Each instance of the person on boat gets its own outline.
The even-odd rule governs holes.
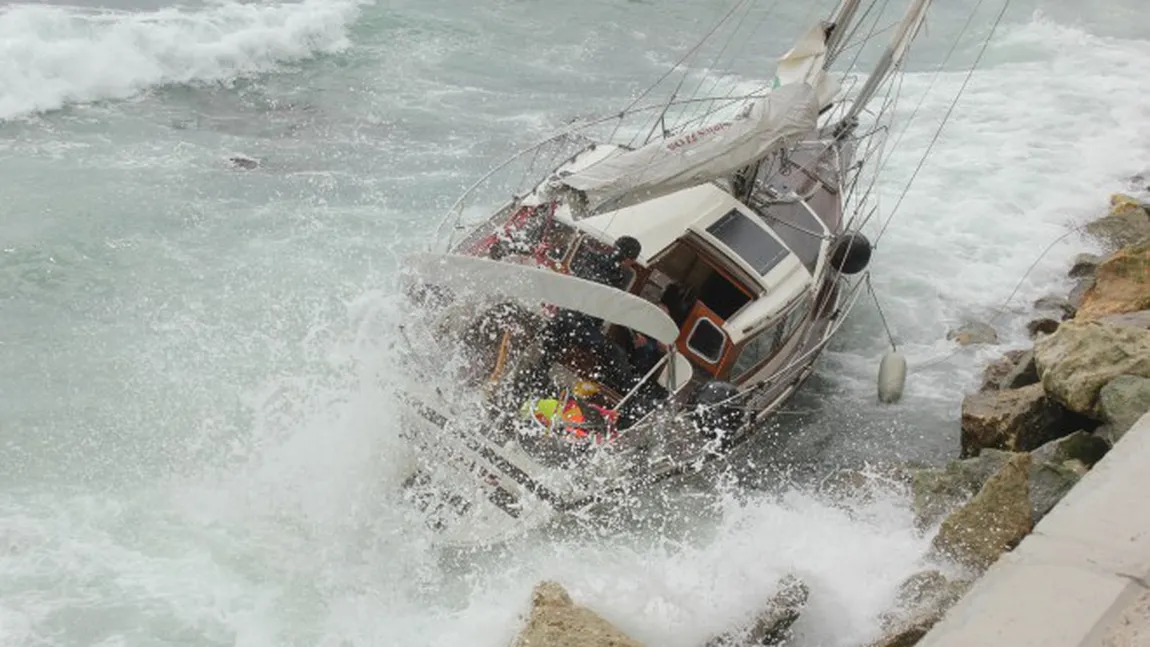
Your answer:
[[[672,319],[678,327],[682,327],[687,319],[694,304],[694,299],[689,298],[687,292],[682,286],[677,283],[670,283],[664,290],[660,298],[660,304]]]
[[[660,341],[648,337],[639,332],[631,331],[632,349],[630,356],[631,364],[639,379],[653,369],[668,350],[667,345]],[[660,303],[659,307],[662,311],[669,314],[668,305]]]
[[[606,336],[602,329],[602,320],[583,313],[567,309],[559,309],[554,317],[548,321],[542,334],[543,340],[542,348],[544,361],[552,361],[564,358],[577,358],[587,353],[594,361],[597,380],[619,391],[626,391],[633,382],[633,369],[626,349]]]
[[[531,420],[545,433],[556,431],[578,440],[591,439],[596,445],[617,437],[615,423],[617,415],[614,411],[579,399],[572,395],[560,398],[531,398],[525,401],[520,409],[521,418]]]
[[[519,252],[513,248],[512,244],[504,240],[496,240],[489,249],[488,256],[490,259],[506,263],[533,266],[537,264],[534,258],[527,254]]]
[[[641,242],[631,236],[621,236],[615,241],[612,251],[606,254],[588,250],[577,255],[571,264],[571,273],[578,277],[620,289],[625,289],[627,285],[626,264],[638,258],[642,249]]]

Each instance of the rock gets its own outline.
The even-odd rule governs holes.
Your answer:
[[[1082,473],[1061,463],[1044,463],[1032,462],[1030,469],[1028,482],[1032,524],[1037,524],[1072,488],[1078,482],[1085,471],[1084,464]]]
[[[1070,490],[1088,470],[1088,466],[1094,465],[1110,450],[1110,443],[1104,438],[1080,430],[1069,435],[1046,444],[1031,453],[1032,461],[1030,469],[1029,481],[1033,520],[1036,525]]]
[[[1067,274],[1071,278],[1079,278],[1093,276],[1096,268],[1102,262],[1103,257],[1094,254],[1082,253],[1075,256],[1071,267]]]
[[[1039,339],[1034,343],[1035,359],[1042,386],[1050,398],[1060,403],[1068,409],[1101,420],[1105,418],[1097,408],[1098,393],[1105,384],[1121,374],[1150,378],[1150,331],[1127,326],[1108,326],[1094,322],[1073,320],[1062,324],[1055,334]]]
[[[917,623],[908,623],[897,631],[878,641],[871,644],[869,647],[912,647],[918,643],[926,634],[939,618],[932,622],[919,624]]]
[[[1150,379],[1131,375],[1119,375],[1106,384],[1099,390],[1099,410],[1108,427],[1108,436],[1111,442],[1117,442],[1133,425],[1136,421],[1150,409]]]
[[[1104,457],[1111,445],[1105,438],[1079,430],[1070,435],[1050,442],[1031,452],[1031,464],[1029,474],[1029,484],[1033,523],[1037,524],[1070,490],[1092,466]]]
[[[1110,448],[1110,444],[1103,438],[1082,430],[1078,430],[1067,436],[1049,442],[1031,452],[1034,463],[1041,463],[1061,464],[1071,460],[1076,460],[1087,466],[1092,466],[1104,457]]]
[[[990,478],[972,500],[945,519],[932,543],[933,549],[962,563],[981,571],[988,567],[1004,552],[1013,548],[1033,527],[1029,488],[1029,471],[1031,456],[1027,453],[1017,453]]]
[[[1033,339],[1054,333],[1060,324],[1060,321],[1048,318],[1043,318],[1029,321],[1026,326],[1029,338]]]
[[[1085,475],[1090,470],[1085,464],[1080,461],[1075,459],[1076,460],[1070,460],[1063,463],[1063,467],[1071,471],[1080,477]]]
[[[904,480],[909,481],[909,475],[900,474],[896,468],[871,468],[867,471],[845,468],[832,473],[819,482],[819,492],[837,502],[847,502],[851,504],[866,503],[874,500],[877,493],[882,491],[891,484]]]
[[[1060,320],[1062,320],[1074,317],[1076,313],[1076,306],[1066,298],[1058,296],[1046,296],[1035,301],[1033,305],[1036,310],[1055,313],[1058,315]]]
[[[1021,350],[1012,350],[1006,352],[1001,358],[991,363],[984,369],[982,382],[979,391],[990,391],[1008,387],[1003,386],[1005,378],[1016,370],[1018,364],[1029,355],[1031,364],[1033,360],[1033,351]]]
[[[1017,365],[1004,377],[1001,383],[1001,389],[1016,389],[1039,383],[1039,379],[1034,358],[1034,354],[1032,350],[1028,350],[1019,361]]]
[[[1113,248],[1134,244],[1150,236],[1150,213],[1145,205],[1131,197],[1121,194],[1116,194],[1111,197],[1111,208],[1107,215],[1086,225],[1087,232]]]
[[[259,161],[245,156],[234,156],[229,158],[229,160],[234,168],[249,170],[257,168],[259,165]]]
[[[916,471],[911,484],[913,494],[916,527],[923,531],[971,499],[995,473],[1018,453],[985,448],[978,457],[951,461],[943,468],[929,468]],[[1028,475],[1032,515],[1035,523],[1048,513],[1089,468],[1104,456],[1111,445],[1102,437],[1079,430],[1068,436],[1051,441],[1030,452],[1031,461]]]
[[[1079,319],[1091,319],[1103,315],[1127,313],[1150,309],[1150,241],[1140,245],[1127,247],[1117,251],[1097,267],[1094,286],[1085,292],[1083,301],[1075,317]]]
[[[971,322],[957,328],[948,331],[946,338],[957,343],[962,346],[977,344],[992,344],[997,343],[998,339],[997,333],[994,328],[987,324],[979,322]]]
[[[705,647],[741,647],[751,645],[760,645],[764,646],[777,645],[789,639],[791,627],[797,620],[809,597],[809,589],[802,581],[792,575],[788,575],[780,582],[778,591],[767,601],[762,610],[747,626],[715,637],[708,641]]]
[[[1077,308],[1081,307],[1085,299],[1087,292],[1095,286],[1096,278],[1092,275],[1078,280],[1068,296],[1068,302],[1076,308],[1077,315]]]
[[[608,622],[587,608],[574,604],[565,589],[556,582],[546,581],[537,585],[532,595],[531,611],[525,628],[521,631],[513,645],[519,647],[642,647],[641,643],[627,636]]]
[[[1131,327],[1146,330],[1150,330],[1150,310],[1142,310],[1137,312],[1108,315],[1097,318],[1098,322],[1105,325]]]
[[[916,525],[919,529],[925,529],[939,521],[951,512],[971,499],[983,486],[988,479],[1005,465],[1014,453],[992,449],[984,449],[978,457],[950,461],[944,468],[930,468],[918,470],[913,474],[911,487],[914,497]]]
[[[926,632],[943,617],[946,612],[969,588],[972,583],[964,580],[951,581],[938,570],[915,573],[900,585],[895,610],[882,614],[880,621],[887,634],[882,640],[872,643],[872,647],[908,647],[917,643]]]
[[[970,394],[964,398],[962,406],[961,433],[961,457],[977,456],[984,447],[1014,451],[1030,451],[1049,441],[1067,434],[1072,430],[1061,407],[1047,396],[1041,383],[1018,388]]]

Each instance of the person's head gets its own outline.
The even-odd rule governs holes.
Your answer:
[[[641,252],[642,247],[640,241],[633,237],[625,235],[620,237],[615,241],[614,248],[614,254],[619,261],[633,260],[637,259]]]
[[[491,246],[488,253],[489,258],[497,261],[503,259],[507,254],[507,246],[505,242],[501,240],[496,240]]]

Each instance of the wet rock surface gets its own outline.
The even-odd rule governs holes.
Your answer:
[[[705,647],[741,647],[760,646],[767,647],[784,644],[791,636],[791,627],[798,619],[809,598],[809,588],[793,574],[781,579],[777,592],[768,599],[760,611],[747,625],[717,636],[706,643]]]
[[[1016,453],[986,482],[973,499],[945,519],[931,545],[939,553],[978,570],[985,570],[1004,552],[1014,547],[1033,527],[1029,488],[1029,470],[1032,457],[1027,453]]]
[[[950,341],[953,341],[961,346],[965,346],[977,344],[994,344],[998,342],[998,335],[996,330],[988,324],[981,322],[969,322],[957,328],[948,331],[946,338]]]
[[[1032,384],[1019,388],[973,393],[964,398],[962,406],[961,431],[961,457],[977,456],[982,449],[990,448],[1014,451],[1030,451],[1049,441],[1072,432],[1074,423],[1067,420],[1066,412],[1061,405],[1047,396],[1042,384]]]
[[[527,623],[513,644],[514,647],[644,647],[641,643],[633,639],[590,609],[574,603],[565,589],[557,582],[545,581],[537,585],[532,594],[531,608]]]
[[[1105,325],[1099,322],[1074,320],[1063,324],[1055,334],[1037,340],[1034,345],[1036,364],[1044,392],[1068,409],[1101,420],[1103,416],[1097,407],[1098,393],[1106,383],[1121,375],[1150,377],[1150,332],[1130,326]]]

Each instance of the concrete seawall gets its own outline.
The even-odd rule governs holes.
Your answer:
[[[919,647],[1132,647],[1150,646],[1150,413],[1144,414],[1097,465],[1046,515],[1016,549],[1003,555],[918,643]]]

